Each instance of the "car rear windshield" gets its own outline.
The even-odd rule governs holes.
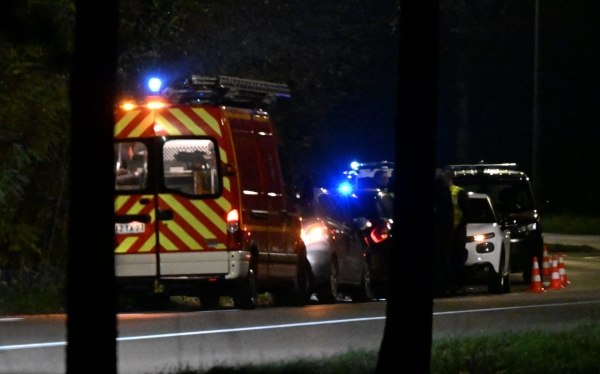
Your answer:
[[[467,191],[478,193],[484,193],[488,195],[492,201],[497,211],[503,214],[517,213],[535,210],[531,190],[529,183],[525,180],[492,180],[474,181],[476,180],[463,181],[456,178],[454,181],[455,184],[462,187]]]
[[[487,199],[481,198],[469,198],[469,206],[468,223],[492,223],[496,222],[493,212],[492,208],[489,203]]]

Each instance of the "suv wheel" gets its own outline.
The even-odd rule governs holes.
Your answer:
[[[331,259],[330,263],[328,280],[326,284],[320,287],[316,295],[319,302],[326,303],[333,303],[336,301],[338,292],[338,271],[337,264],[335,259]]]
[[[489,280],[488,287],[488,292],[495,294],[499,294],[507,292],[510,292],[510,281],[509,272],[505,268],[505,254],[504,249],[502,249],[499,266],[499,271],[491,276]]]
[[[371,281],[371,275],[370,266],[366,260],[364,266],[362,279],[359,288],[353,292],[352,291],[351,297],[353,302],[362,302],[371,301],[375,296],[372,288]]]

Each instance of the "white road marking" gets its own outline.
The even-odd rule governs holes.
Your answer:
[[[374,321],[379,320],[385,320],[385,316],[371,317],[348,319],[309,322],[275,325],[271,325],[214,330],[196,331],[176,333],[147,335],[123,337],[118,337],[116,341],[131,341],[153,339],[178,337],[236,332],[264,330],[286,328],[311,326],[331,324]],[[458,314],[510,310],[539,308],[600,303],[600,300],[566,303],[559,303],[496,308],[466,310],[442,312],[434,312],[433,316],[440,315]],[[0,351],[54,347],[59,346],[67,346],[67,341],[55,342],[13,345],[0,346]]]
[[[23,318],[0,318],[0,322],[10,322],[23,320]]]
[[[600,300],[595,300],[591,301],[574,302],[566,303],[558,303],[548,304],[532,305],[520,306],[508,307],[494,308],[482,309],[462,310],[458,311],[438,312],[433,313],[434,316],[437,315],[460,314],[467,313],[485,312],[489,312],[505,310],[509,310],[528,309],[535,308],[554,307],[561,306],[578,305],[589,304],[600,303]]]

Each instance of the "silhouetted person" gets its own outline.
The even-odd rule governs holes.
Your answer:
[[[386,170],[379,170],[374,173],[373,180],[374,188],[377,188],[387,192],[387,189],[389,181],[389,177]]]
[[[441,169],[436,169],[435,177],[434,198],[434,280],[434,297],[443,297],[448,295],[451,287],[455,282],[451,274],[449,258],[454,235],[454,211],[450,188]]]
[[[469,199],[468,194],[463,188],[453,184],[453,178],[454,172],[451,170],[444,170],[445,179],[449,186],[452,198],[454,215],[453,221],[454,229],[454,233],[449,258],[451,273],[453,280],[453,291],[461,293],[465,292],[466,270],[464,265],[468,255],[466,248],[466,227],[468,220],[468,205]]]

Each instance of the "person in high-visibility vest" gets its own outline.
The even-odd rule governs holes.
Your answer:
[[[453,184],[454,171],[450,170],[446,170],[444,174],[450,189],[454,211],[454,233],[449,260],[454,278],[455,291],[460,293],[464,292],[466,278],[465,265],[468,254],[466,247],[466,227],[468,220],[468,204],[469,200],[468,193],[461,187]]]

